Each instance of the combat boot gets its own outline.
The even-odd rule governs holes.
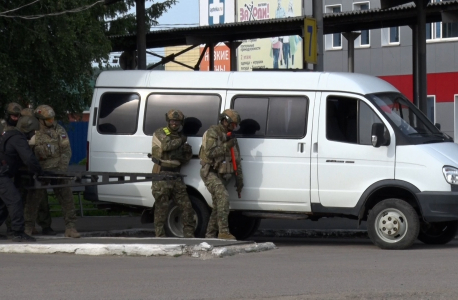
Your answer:
[[[6,236],[8,239],[12,239],[14,235],[14,234],[13,230],[9,227],[7,227]]]
[[[234,236],[228,232],[226,233],[219,233],[218,236],[219,239],[232,240],[236,240],[235,236]]]
[[[7,236],[3,235],[0,235],[0,240],[7,240],[8,239]]]
[[[72,228],[68,229],[66,229],[65,232],[65,237],[78,238],[82,237],[81,236],[80,233],[78,233],[76,229]]]
[[[30,228],[26,227],[24,231],[25,234],[29,236],[32,236],[33,234],[33,228]]]
[[[14,234],[12,240],[14,242],[36,242],[36,239],[23,232],[14,232]]]
[[[36,229],[35,226],[32,230],[32,235],[37,235],[39,233]]]
[[[50,227],[46,227],[42,229],[42,235],[45,235],[52,236],[56,235],[56,232]]]

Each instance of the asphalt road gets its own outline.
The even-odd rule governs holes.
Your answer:
[[[69,255],[0,254],[0,299],[289,299],[458,299],[458,258],[458,240],[444,246],[427,246],[417,242],[411,250],[395,251],[380,250],[367,239],[303,239],[269,238],[277,245],[278,249],[260,253],[243,254],[219,259],[203,260],[187,257],[172,258],[160,257],[118,257],[104,256],[100,257]],[[257,238],[257,242],[263,242],[263,238]]]

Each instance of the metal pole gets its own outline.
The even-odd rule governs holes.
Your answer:
[[[146,41],[145,6],[145,0],[136,0],[136,7],[137,29],[137,44],[138,66],[138,70],[146,70]]]
[[[347,39],[348,45],[348,72],[353,73],[354,73],[354,42],[356,38],[360,35],[360,32],[346,32],[341,34]]]
[[[209,71],[214,71],[214,55],[215,45],[212,43],[210,43],[209,48]]]
[[[427,0],[416,0],[417,14],[417,28],[416,33],[417,33],[415,46],[417,47],[417,59],[415,62],[416,67],[414,77],[414,88],[418,103],[418,107],[423,113],[427,114],[427,79],[426,56],[426,13],[425,9],[427,4]]]
[[[318,54],[318,59],[317,64],[314,65],[314,70],[317,71],[323,71],[324,69],[324,57],[323,30],[323,1],[321,0],[313,0],[313,17],[316,19],[317,23],[317,42],[318,46],[317,50]]]

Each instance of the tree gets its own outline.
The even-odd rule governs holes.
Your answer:
[[[79,113],[91,103],[93,89],[90,84],[93,74],[92,62],[96,61],[100,64],[108,58],[111,46],[108,36],[113,35],[135,33],[136,25],[134,14],[126,14],[135,3],[135,0],[116,1],[111,5],[104,5],[104,1],[90,0],[74,0],[70,1],[56,0],[5,0],[0,2],[0,104],[2,108],[9,102],[17,102],[24,106],[30,104],[35,107],[41,104],[47,104],[53,107],[59,119],[66,119],[68,113]],[[178,1],[170,0],[154,4],[146,12],[146,25],[149,29],[164,12]],[[79,8],[78,12],[50,15]],[[20,7],[22,9],[7,12]],[[117,17],[120,13],[125,15]],[[113,19],[107,22],[107,18]]]

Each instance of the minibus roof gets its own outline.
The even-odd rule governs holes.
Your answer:
[[[221,90],[225,89],[236,90],[287,90],[337,91],[361,94],[367,94],[381,92],[400,92],[386,81],[376,77],[362,74],[330,72],[276,71],[230,72],[216,72],[168,71],[149,71],[133,70],[131,71],[105,71],[100,74],[96,83],[96,88],[121,88],[188,89]]]

